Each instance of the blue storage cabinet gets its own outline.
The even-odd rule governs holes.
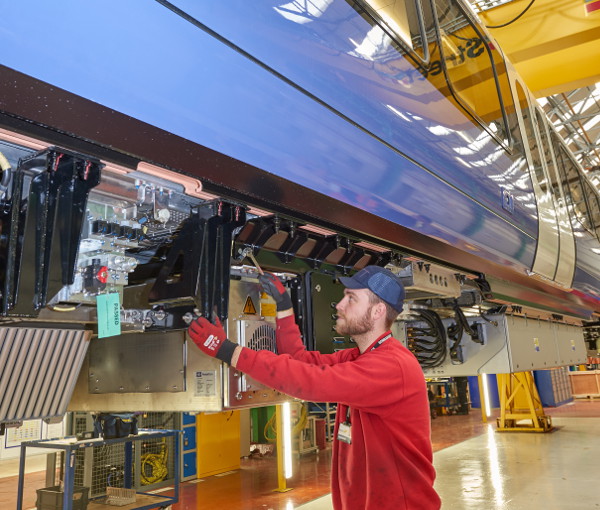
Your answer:
[[[182,480],[196,479],[197,475],[197,454],[196,431],[196,413],[183,412],[182,415],[182,429],[183,433],[182,438]]]
[[[490,402],[490,409],[499,408],[500,406],[500,401],[496,374],[485,374],[486,377]],[[481,408],[481,401],[479,391],[478,376],[469,376],[468,379],[469,394],[472,408]]]

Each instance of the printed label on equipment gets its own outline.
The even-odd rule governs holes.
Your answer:
[[[276,304],[275,304],[270,296],[263,291],[260,296],[260,315],[264,317],[276,317],[277,312],[276,308]]]
[[[102,338],[119,335],[121,334],[119,293],[111,293],[109,294],[101,294],[96,297],[97,305],[98,338]]]
[[[216,371],[199,371],[195,373],[195,390],[194,395],[197,396],[206,396],[204,397],[216,396]]]

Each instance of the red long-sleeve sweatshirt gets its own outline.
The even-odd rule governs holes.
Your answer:
[[[314,402],[338,402],[333,447],[332,472],[332,498],[335,510],[439,510],[440,500],[433,487],[435,477],[430,437],[430,413],[425,380],[421,369],[414,355],[393,337],[374,348],[376,342],[361,355],[358,348],[348,349],[331,354],[305,350],[294,316],[277,320],[277,346],[279,355],[266,351],[254,351],[245,347],[241,352],[236,367],[258,381],[293,397]],[[352,442],[348,444],[337,439],[339,424],[345,421],[349,406]]]

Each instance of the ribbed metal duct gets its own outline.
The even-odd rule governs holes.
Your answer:
[[[60,417],[65,414],[70,399],[88,346],[90,333],[82,330],[0,327],[0,423],[32,419]]]

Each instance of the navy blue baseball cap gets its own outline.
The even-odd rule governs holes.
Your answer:
[[[400,313],[402,311],[405,294],[405,290],[400,278],[391,271],[383,267],[370,265],[363,268],[351,277],[340,277],[339,279],[346,288],[353,289],[368,289]]]

